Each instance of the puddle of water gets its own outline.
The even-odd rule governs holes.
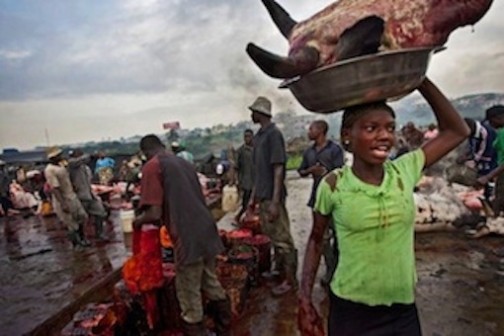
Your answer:
[[[9,335],[20,335],[28,332],[58,311],[65,305],[81,295],[87,288],[113,270],[121,266],[125,258],[126,254],[121,238],[120,226],[111,224],[107,227],[114,239],[112,243],[97,247],[90,248],[82,253],[74,252],[66,236],[66,232],[54,217],[44,218],[33,216],[25,219],[18,217],[7,219],[0,219],[0,284],[0,325],[2,325],[2,334]]]
[[[126,254],[123,243],[118,216],[113,215],[114,224],[108,227],[113,237],[113,242],[100,248],[89,249],[86,253],[74,253],[67,242],[65,232],[54,219],[40,220],[35,216],[21,222],[0,220],[0,322],[2,333],[8,335],[23,334],[61,308],[62,303],[72,301],[90,284],[117,267],[121,266]],[[488,237],[473,242],[458,233],[425,233],[417,235],[416,241],[418,277],[417,299],[424,335],[474,335],[483,336],[504,335],[504,276],[498,274],[501,266],[493,251],[502,245],[502,238]],[[252,288],[243,316],[234,328],[233,336],[285,336],[298,335],[296,322],[297,306],[297,296],[291,295],[280,299],[272,297],[267,287]],[[311,229],[311,211],[306,205],[312,182],[308,179],[288,179],[289,196],[287,202],[295,244],[299,251],[299,264],[301,268],[307,238]],[[322,316],[327,317],[328,305],[326,292],[317,283],[314,289],[314,302]],[[14,258],[41,248],[52,248],[51,252],[18,260]],[[322,263],[317,280],[323,275],[324,267]]]

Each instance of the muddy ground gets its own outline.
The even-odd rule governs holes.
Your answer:
[[[433,336],[463,336],[504,335],[504,259],[499,259],[494,252],[497,248],[504,246],[504,237],[486,237],[480,240],[468,240],[463,234],[455,232],[417,233],[416,240],[416,254],[418,275],[417,300],[424,335]],[[254,335],[298,335],[296,324],[296,297],[292,296],[278,299],[272,297],[266,288],[252,289],[248,306],[238,326],[235,327],[234,334],[238,336]],[[311,213],[305,205],[309,195],[311,183],[309,179],[291,179],[287,183],[289,194],[287,204],[291,220],[291,226],[296,245],[299,250],[300,265],[311,226]],[[327,315],[328,305],[325,291],[317,280],[314,292],[314,299],[322,315]],[[319,270],[319,279],[323,272],[323,263]],[[222,221],[228,220],[228,215]]]
[[[126,255],[120,225],[116,221],[108,227],[113,239],[111,243],[92,248],[83,253],[73,252],[62,229],[54,219],[26,218],[19,217],[11,220],[0,219],[0,335],[21,335],[27,332],[59,310],[65,304],[74,300],[91,284],[99,280],[121,265]],[[424,335],[434,336],[449,335],[504,335],[504,260],[498,258],[494,252],[498,248],[504,246],[504,237],[486,237],[479,240],[469,240],[459,233],[418,233],[416,240],[418,278],[417,299]],[[252,288],[242,317],[235,327],[233,334],[239,336],[297,335],[296,318],[297,297],[293,295],[278,299],[271,296],[267,287]],[[288,207],[293,235],[299,252],[300,264],[311,225],[311,213],[305,205],[310,191],[311,183],[310,179],[298,179],[289,174],[288,185]],[[328,304],[324,290],[317,281],[314,293],[315,301],[323,315],[327,314]],[[229,214],[218,223],[221,228],[229,227]],[[323,270],[322,264],[319,277]]]
[[[81,297],[94,285],[122,266],[126,256],[126,251],[123,241],[123,235],[116,214],[106,228],[112,241],[107,244],[96,244],[82,252],[75,252],[68,241],[65,230],[54,217],[43,218],[36,216],[25,218],[18,216],[8,219],[0,217],[0,335],[16,336],[28,333],[62,309]]]

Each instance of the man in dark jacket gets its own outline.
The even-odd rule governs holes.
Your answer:
[[[242,207],[235,217],[234,222],[238,225],[242,216],[245,212],[249,202],[253,187],[253,131],[247,128],[244,132],[244,143],[237,151],[236,169],[238,177],[239,185],[242,196]]]

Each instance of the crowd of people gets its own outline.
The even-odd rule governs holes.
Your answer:
[[[496,217],[503,211],[504,181],[504,105],[488,108],[483,122],[470,119],[462,119],[443,93],[427,78],[418,89],[433,110],[437,122],[422,132],[411,123],[396,131],[395,111],[383,101],[349,108],[343,112],[339,143],[328,139],[329,126],[324,120],[315,120],[309,125],[308,138],[312,143],[304,152],[297,174],[314,179],[307,205],[312,215],[312,228],[309,236],[300,279],[298,280],[298,253],[290,228],[290,220],[286,205],[288,191],[285,184],[287,155],[283,134],[273,121],[272,104],[266,97],[259,97],[249,106],[252,121],[259,126],[257,133],[247,128],[243,134],[243,145],[225,155],[226,166],[221,173],[230,172],[227,183],[238,185],[242,196],[241,207],[234,216],[234,224],[238,226],[246,213],[258,212],[262,230],[271,240],[274,259],[272,268],[260,276],[276,282],[270,292],[275,296],[298,293],[299,299],[299,327],[303,335],[322,335],[324,328],[322,319],[312,303],[312,291],[321,256],[325,259],[326,271],[321,281],[328,291],[330,308],[327,327],[330,335],[421,335],[421,328],[414,297],[416,278],[414,247],[414,227],[415,207],[413,192],[424,170],[439,161],[469,137],[469,150],[457,162],[476,170],[478,176],[475,186],[484,187],[486,200],[492,204]],[[137,230],[146,224],[166,227],[173,245],[178,297],[185,335],[205,335],[202,292],[216,307],[215,324],[219,335],[228,335],[230,324],[229,300],[216,276],[216,257],[223,249],[215,221],[207,207],[193,156],[181,142],[172,142],[169,150],[156,135],[147,135],[140,140],[139,148],[146,161],[135,160],[134,169],[124,161],[119,172],[123,179],[131,179],[132,171],[136,176],[141,166],[140,203],[133,225]],[[97,178],[102,184],[110,184],[115,162],[101,153],[92,172],[89,165],[90,156],[74,149],[66,159],[61,149],[53,147],[47,154],[49,162],[44,171],[46,197],[51,197],[55,213],[67,227],[72,244],[77,248],[90,246],[82,230],[89,218],[93,219],[97,239],[105,240],[103,225],[106,215],[104,205],[91,188],[92,179]],[[4,163],[0,161],[0,195],[3,209],[10,208]],[[345,152],[353,155],[351,164],[345,163]]]
[[[416,277],[413,243],[415,209],[413,191],[424,169],[434,164],[459,145],[473,132],[437,87],[427,78],[418,89],[433,109],[437,122],[421,132],[411,122],[397,132],[394,110],[383,102],[349,108],[344,112],[341,130],[341,145],[327,139],[328,125],[324,120],[316,120],[309,126],[308,137],[313,143],[304,153],[298,172],[300,176],[313,178],[313,188],[307,205],[312,211],[313,224],[304,260],[299,291],[299,327],[304,335],[323,335],[322,320],[312,303],[311,294],[320,258],[324,254],[326,273],[321,282],[328,287],[330,303],[328,327],[329,335],[421,335],[421,329],[414,296]],[[215,280],[214,259],[221,249],[215,225],[204,208],[193,169],[165,151],[163,144],[154,136],[148,136],[141,141],[142,150],[151,160],[143,169],[143,175],[152,177],[142,181],[142,201],[145,213],[135,221],[136,225],[155,222],[167,225],[175,245],[175,262],[185,282],[185,271],[193,268],[198,280],[193,294],[177,290],[188,335],[203,335],[205,328],[202,323],[200,289],[215,300],[223,302],[221,287]],[[287,157],[284,136],[272,120],[272,104],[266,97],[258,97],[250,107],[252,121],[260,126],[256,134],[248,128],[243,135],[244,143],[237,151],[233,163],[237,183],[242,193],[242,206],[233,218],[237,226],[246,212],[258,210],[262,230],[271,240],[275,259],[271,270],[262,274],[264,278],[276,280],[277,285],[271,288],[272,295],[278,296],[298,292],[297,263],[298,257],[290,227],[289,215],[285,205],[288,195],[285,183]],[[504,125],[504,107],[498,106],[487,110],[488,123],[497,129]],[[503,173],[502,160],[498,169],[495,165],[477,180],[482,185]],[[502,158],[502,139],[494,136],[492,145]],[[352,165],[344,165],[344,151],[353,153]],[[184,210],[181,200],[189,202],[191,209]],[[498,191],[492,194],[498,207]],[[202,227],[201,231],[191,229],[195,224]],[[200,238],[200,232],[206,236],[205,243]],[[403,139],[403,149],[397,138]]]
[[[483,121],[465,118],[465,121],[470,129],[469,146],[466,155],[462,156],[459,161],[468,167],[475,170],[477,177],[476,186],[484,188],[484,194],[485,198],[492,207],[494,214],[497,215],[504,211],[504,106],[499,105],[486,109],[486,114]]]
[[[36,214],[45,214],[44,205],[47,201],[47,196],[44,187],[45,180],[41,171],[36,169],[27,170],[23,167],[10,166],[4,161],[0,159],[0,216],[9,216],[20,215],[27,217]]]
[[[91,245],[87,239],[84,231],[88,221],[93,223],[96,240],[104,242],[108,240],[104,230],[104,223],[108,217],[107,202],[103,202],[99,194],[99,188],[109,188],[114,182],[123,181],[126,185],[125,192],[131,189],[131,184],[137,182],[141,162],[136,156],[122,164],[128,169],[122,169],[118,174],[115,170],[115,161],[101,152],[94,155],[86,154],[80,149],[70,150],[67,157],[61,148],[53,147],[48,149],[46,153],[47,163],[46,167],[32,167],[28,169],[23,166],[17,168],[7,165],[4,161],[0,161],[0,216],[9,217],[19,215],[26,217],[34,215],[48,216],[55,214],[68,231],[68,237],[75,249],[80,250]],[[94,170],[90,169],[94,162]]]

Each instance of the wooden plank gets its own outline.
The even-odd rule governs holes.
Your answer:
[[[73,301],[64,307],[58,312],[53,315],[40,324],[26,335],[36,336],[59,335],[60,331],[73,319],[74,314],[80,310],[84,306],[93,302],[98,302],[111,297],[114,285],[121,279],[121,275],[122,267],[114,270],[94,284],[77,299]]]

